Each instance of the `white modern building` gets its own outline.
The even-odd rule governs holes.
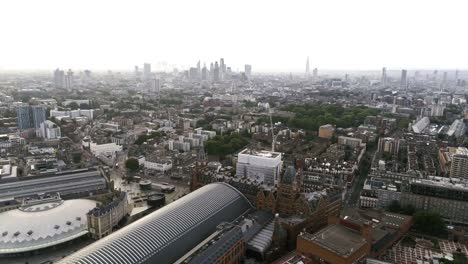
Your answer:
[[[91,140],[85,138],[82,142],[83,147],[89,148],[91,153],[96,156],[101,155],[113,154],[113,153],[117,152],[122,151],[122,146],[120,146],[114,143],[100,144],[95,143],[90,141]]]
[[[268,185],[274,185],[278,183],[282,167],[282,153],[262,150],[245,149],[238,154],[238,159],[236,169],[236,177],[247,177],[258,182],[262,182]]]
[[[171,160],[166,159],[152,160],[152,161],[144,159],[143,162],[144,168],[147,170],[151,170],[155,171],[166,172],[172,169],[172,165],[173,165]]]
[[[40,125],[39,133],[42,138],[47,139],[57,139],[61,137],[61,131],[59,126],[53,122],[49,120],[43,121]]]
[[[69,110],[62,111],[55,109],[50,111],[50,116],[56,117],[57,118],[68,117],[73,118],[82,117],[86,117],[90,120],[93,120],[94,116],[94,110],[92,109],[81,109],[73,110],[69,111]]]

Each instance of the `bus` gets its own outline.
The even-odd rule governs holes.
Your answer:
[[[160,183],[152,183],[152,186],[154,190],[160,191],[164,193],[170,193],[175,191],[175,186],[167,183],[162,182]]]

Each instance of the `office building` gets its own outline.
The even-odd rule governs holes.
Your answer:
[[[54,72],[54,82],[55,88],[63,88],[65,85],[65,75],[64,71],[57,68]]]
[[[315,68],[313,70],[313,79],[316,80],[318,79],[318,70],[319,69]]]
[[[69,90],[73,89],[74,81],[73,72],[70,68],[67,72],[65,79],[65,87],[68,91]]]
[[[443,77],[441,85],[441,91],[444,91],[447,87],[447,74],[449,73],[445,72],[443,73]]]
[[[401,90],[406,90],[407,88],[408,83],[407,82],[407,70],[403,69],[401,72],[400,87]]]
[[[34,105],[36,106],[31,106],[32,116],[33,124],[32,124],[34,128],[38,129],[43,122],[46,121],[46,107],[41,105]]]
[[[31,115],[30,106],[27,104],[22,104],[17,106],[17,118],[18,128],[22,130],[31,128]]]
[[[261,151],[250,149],[245,149],[238,154],[238,159],[236,167],[236,173],[237,177],[246,177],[254,181],[268,185],[274,185],[278,183],[279,177],[281,172],[282,164],[282,154],[278,152],[267,151],[263,150]]]
[[[385,67],[382,68],[381,84],[381,85],[385,87],[387,84],[387,71]]]
[[[307,57],[306,66],[305,74],[305,78],[308,80],[310,79],[310,70],[309,57]]]
[[[209,75],[208,70],[206,66],[206,65],[205,63],[201,71],[201,80],[205,81],[208,80]]]
[[[220,70],[218,62],[215,62],[213,72],[213,81],[216,82],[220,81]]]
[[[143,72],[143,76],[145,80],[149,80],[151,76],[151,64],[149,63],[144,63]]]
[[[465,179],[449,178],[445,178],[434,176],[430,176],[426,179],[416,179],[412,180],[407,184],[403,185],[400,200],[400,204],[403,206],[411,205],[417,210],[423,210],[433,212],[439,214],[447,221],[453,224],[457,225],[457,224],[466,226],[468,223],[468,184]]]
[[[226,65],[224,61],[224,58],[220,58],[220,79],[223,80],[224,80],[226,76],[225,77],[226,73]]]
[[[155,77],[152,81],[151,86],[151,94],[157,98],[160,99],[160,92],[161,86],[160,79],[156,78]]]

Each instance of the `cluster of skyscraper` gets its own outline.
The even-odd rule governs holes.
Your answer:
[[[437,82],[440,87],[440,91],[444,91],[447,87],[448,77],[448,72],[445,71],[442,76],[442,79],[439,79],[438,70],[434,70],[432,74],[426,74],[426,80],[434,82]],[[401,70],[400,85],[400,90],[407,90],[409,85],[408,78],[408,72],[405,68]],[[389,82],[386,67],[382,67],[381,84],[384,88],[389,85]],[[458,76],[460,71],[455,70],[454,77],[455,82],[458,87],[460,85],[460,81]],[[421,80],[421,73],[418,71],[414,71],[414,80],[417,81]]]
[[[73,72],[70,68],[65,75],[64,71],[57,68],[54,72],[54,83],[56,88],[64,88],[68,90],[71,90],[73,87]]]
[[[305,78],[308,80],[310,80],[311,77],[310,70],[309,57],[307,57],[306,67]],[[316,68],[313,69],[312,77],[314,81],[318,79],[318,69]]]
[[[226,65],[223,58],[221,58],[220,61],[211,62],[208,70],[205,62],[201,68],[201,63],[202,62],[198,61],[196,67],[192,67],[188,70],[187,75],[188,79],[192,81],[210,81],[217,82],[229,79],[232,74],[232,69]],[[250,79],[252,71],[252,66],[247,64],[244,67],[244,73],[246,79]]]
[[[135,65],[135,76],[137,80],[138,81],[142,81],[147,85],[145,85],[147,88],[150,95],[157,97],[158,101],[160,99],[160,95],[161,83],[160,79],[156,77],[156,75],[152,72],[150,63],[144,63],[143,67],[143,71],[142,76],[137,65],[136,67]]]

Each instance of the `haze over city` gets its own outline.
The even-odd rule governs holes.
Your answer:
[[[157,71],[172,70],[173,66],[186,68],[195,61],[209,62],[223,56],[230,62],[233,69],[241,69],[244,63],[253,64],[258,72],[303,72],[305,58],[309,55],[312,66],[327,70],[377,70],[384,66],[388,68],[429,69],[465,69],[468,60],[466,26],[465,17],[468,3],[462,0],[436,1],[340,1],[234,1],[78,1],[32,1],[22,0],[18,1],[2,1],[0,21],[3,39],[0,45],[0,70],[38,69],[49,70],[57,67],[100,70],[128,70],[141,61],[153,63]]]
[[[31,1],[0,1],[0,228],[0,264],[404,264],[468,264],[468,36],[466,32],[467,1],[370,1],[366,0],[268,1],[148,1],[144,0],[126,1]]]

